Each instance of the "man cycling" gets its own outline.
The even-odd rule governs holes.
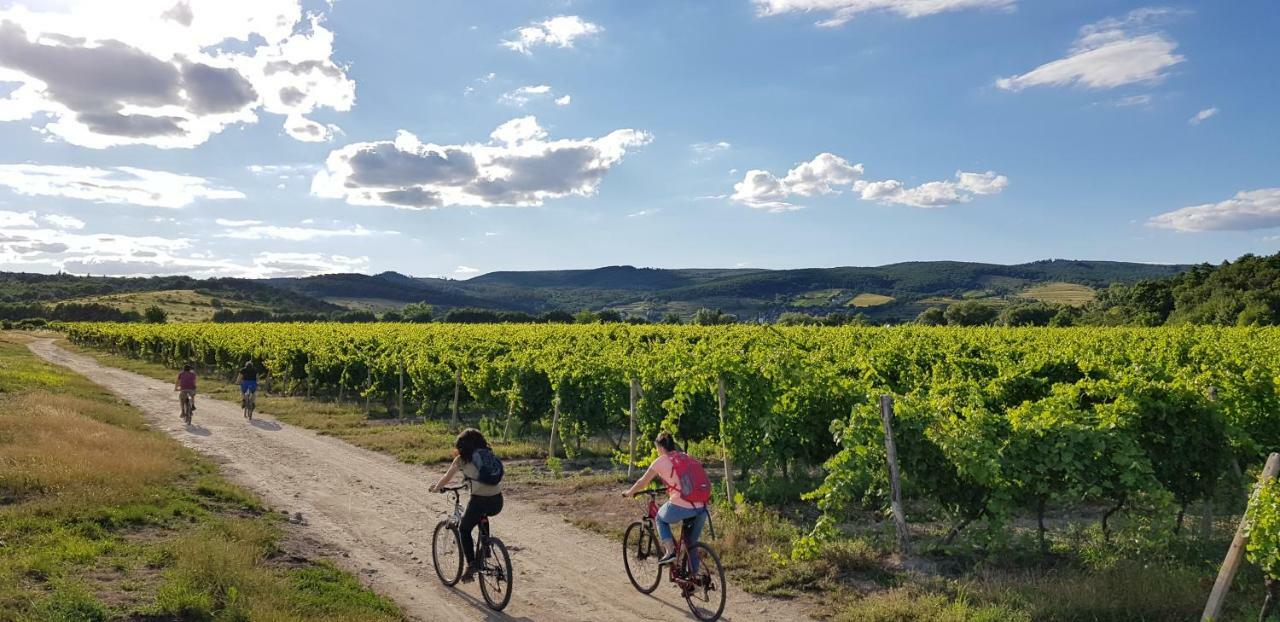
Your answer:
[[[197,389],[197,377],[193,370],[191,365],[184,365],[182,372],[179,373],[175,382],[174,390],[180,392],[180,413],[185,415],[188,404],[191,411],[196,409],[194,400]]]
[[[242,395],[242,404],[246,403],[251,394],[256,394],[257,389],[258,373],[252,361],[246,361],[243,367],[239,370],[237,378]]]
[[[667,488],[670,499],[659,508],[657,526],[665,555],[659,561],[659,565],[671,564],[675,559],[675,543],[671,528],[672,525],[691,518],[695,519],[688,537],[689,544],[697,543],[708,518],[705,502],[700,504],[686,500],[682,491],[682,484],[675,465],[676,461],[693,460],[678,449],[671,434],[663,430],[654,441],[660,457],[653,461],[642,477],[622,495],[629,498],[644,490],[655,477],[660,478]]]

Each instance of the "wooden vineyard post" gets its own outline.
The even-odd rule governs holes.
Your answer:
[[[548,454],[550,458],[556,457],[555,448],[555,442],[559,416],[560,412],[560,394],[558,388],[553,398],[553,418],[551,428]]]
[[[460,385],[460,369],[455,371],[455,383],[452,406],[451,429],[457,429],[458,424]]]
[[[1248,539],[1247,532],[1247,519],[1243,516],[1220,570],[1202,615],[1201,622],[1212,622],[1217,620],[1236,573],[1243,560]],[[1280,453],[1274,453],[1269,456],[1258,482],[1259,487],[1280,475]]]
[[[367,375],[365,389],[365,409],[366,417],[369,413],[370,409],[370,396],[372,385],[372,374],[371,369],[367,370]]]
[[[725,485],[726,495],[731,505],[734,503],[735,496],[732,469],[732,459],[725,440],[725,426],[726,394],[725,383],[722,376],[717,376],[717,383],[718,410],[720,425],[720,434],[724,459]]]
[[[904,555],[910,555],[910,543],[901,496],[900,482],[895,443],[892,430],[893,408],[893,398],[888,395],[881,395],[880,400],[881,411],[884,433],[891,493],[891,507],[898,537],[900,552]]]
[[[508,398],[508,409],[507,418],[504,427],[503,438],[504,442],[510,442],[510,429],[516,406],[516,395],[518,395],[518,382],[514,383],[513,382],[512,393]]]
[[[635,464],[636,444],[635,438],[638,395],[639,391],[638,382],[633,376],[630,380],[630,410],[629,437],[629,454],[627,474],[628,478],[632,477],[633,468]]]
[[[403,363],[400,363],[398,370],[398,376],[399,386],[397,396],[397,417],[404,419],[404,407],[403,403],[404,393],[404,376]]]

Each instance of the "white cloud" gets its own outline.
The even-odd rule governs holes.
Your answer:
[[[661,210],[657,208],[652,208],[650,209],[644,209],[627,215],[627,218],[640,218],[653,215],[659,212]]]
[[[766,170],[754,169],[747,172],[743,180],[735,185],[731,200],[751,207],[776,211],[794,210],[802,207],[791,202],[793,197],[809,197],[823,195],[840,194],[846,190],[856,191],[862,200],[930,208],[969,202],[976,196],[998,194],[1008,185],[1008,178],[991,171],[983,173],[958,171],[953,180],[929,182],[911,189],[899,180],[870,181],[861,178],[865,170],[862,164],[851,164],[845,159],[830,153],[821,153],[811,161],[799,163],[781,178]]]
[[[27,164],[0,165],[0,185],[7,186],[17,193],[30,196],[60,196],[102,203],[127,204],[156,207],[181,208],[199,199],[243,199],[246,195],[236,190],[214,186],[204,178],[130,167],[101,168]]]
[[[555,105],[563,107],[571,104],[572,100],[571,95],[566,94],[554,100]]]
[[[1232,198],[1219,202],[1186,207],[1155,216],[1148,221],[1149,226],[1187,232],[1220,231],[1245,231],[1280,227],[1280,188],[1264,188],[1250,191],[1240,191]]]
[[[16,212],[4,210],[0,210],[0,229],[19,227],[34,227],[38,226],[35,220],[36,216],[35,212]]]
[[[573,15],[561,15],[539,22],[534,23],[516,30],[514,39],[503,41],[502,45],[507,48],[528,55],[532,54],[533,48],[540,46],[547,46],[563,48],[572,48],[576,39],[597,34],[603,30],[599,26]]]
[[[1142,94],[1131,96],[1123,97],[1116,100],[1112,103],[1117,107],[1127,107],[1146,106],[1150,104],[1152,100],[1152,96],[1148,94]]]
[[[1216,107],[1210,107],[1200,111],[1188,121],[1191,125],[1197,125],[1215,116],[1219,113],[1219,109]]]
[[[530,85],[520,87],[512,91],[502,94],[498,100],[502,103],[518,107],[522,107],[534,99],[551,96],[551,87],[548,85]]]
[[[263,221],[257,220],[237,220],[218,218],[214,220],[217,225],[227,227],[244,227],[264,224]]]
[[[619,163],[628,151],[650,143],[652,135],[635,129],[620,129],[598,138],[548,140],[546,132],[533,116],[510,120],[491,133],[489,142],[448,145],[425,143],[409,132],[400,131],[395,140],[351,144],[331,152],[326,162],[326,169],[316,174],[311,185],[313,195],[344,199],[352,205],[378,205],[420,209],[430,209],[448,206],[536,206],[551,198],[594,195],[607,172]]]
[[[690,148],[694,153],[693,163],[699,163],[707,162],[720,154],[731,149],[731,144],[725,141],[719,141],[715,142],[701,142],[690,145]]]
[[[1076,85],[1092,89],[1108,89],[1135,83],[1154,84],[1164,81],[1170,68],[1184,61],[1185,57],[1175,53],[1178,44],[1165,33],[1153,31],[1152,27],[1180,13],[1171,9],[1147,8],[1132,11],[1122,19],[1110,18],[1084,26],[1067,56],[1042,65],[1026,73],[997,80],[997,87],[1015,92],[1033,86],[1061,86]]]
[[[946,12],[973,9],[998,9],[1011,10],[1015,8],[1017,0],[753,0],[761,17],[792,13],[823,13],[831,16],[818,22],[819,26],[830,27],[842,25],[864,13],[885,12],[908,18],[916,18]]]
[[[69,216],[55,214],[41,215],[40,219],[56,228],[66,230],[82,230],[86,226],[85,222],[77,218]]]
[[[283,116],[286,133],[305,141],[326,140],[337,128],[307,118],[318,109],[349,110],[354,102],[354,84],[332,59],[334,37],[316,14],[303,14],[300,0],[130,0],[126,2],[71,0],[59,4],[65,9],[32,10],[19,6],[0,10],[0,80],[19,85],[0,104],[0,121],[34,120],[40,132],[90,149],[126,145],[146,145],[163,148],[192,148],[231,125],[257,123],[259,111]]]
[[[455,269],[453,273],[459,275],[471,275],[476,274],[482,271],[476,268],[463,265],[460,265]]]
[[[229,229],[215,237],[248,240],[270,240],[303,241],[349,237],[368,237],[376,235],[392,235],[397,232],[371,230],[359,225],[344,228],[330,229],[306,227],[267,225],[251,221],[247,224],[229,224],[235,221],[227,221],[219,219],[218,224],[226,225]]]

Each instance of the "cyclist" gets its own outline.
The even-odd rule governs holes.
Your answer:
[[[464,583],[472,581],[476,572],[475,547],[472,532],[483,517],[497,516],[503,508],[502,483],[489,484],[481,481],[480,471],[483,452],[488,452],[491,459],[492,452],[481,432],[469,427],[458,435],[455,442],[454,458],[447,472],[429,489],[433,492],[438,492],[448,484],[460,470],[471,486],[471,494],[459,526],[459,532],[467,568],[461,578]]]
[[[175,382],[174,390],[180,392],[180,408],[188,403],[190,404],[190,408],[193,413],[196,407],[194,400],[197,389],[197,377],[191,365],[184,365],[182,372],[179,373]]]
[[[651,464],[642,477],[622,495],[629,498],[644,490],[656,476],[667,486],[669,500],[659,508],[657,526],[665,555],[659,560],[659,565],[671,564],[675,559],[675,542],[670,526],[691,518],[695,519],[688,537],[690,545],[697,542],[708,518],[706,504],[698,504],[688,501],[682,496],[681,485],[673,460],[679,456],[684,459],[693,460],[681,454],[670,432],[663,431],[654,439],[659,456]]]
[[[250,393],[256,393],[257,387],[258,373],[252,361],[246,361],[244,365],[238,372],[238,379],[242,396],[242,402],[248,398]]]

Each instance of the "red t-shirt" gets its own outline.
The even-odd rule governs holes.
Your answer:
[[[179,373],[178,378],[179,387],[183,390],[196,390],[196,373],[186,371]]]

